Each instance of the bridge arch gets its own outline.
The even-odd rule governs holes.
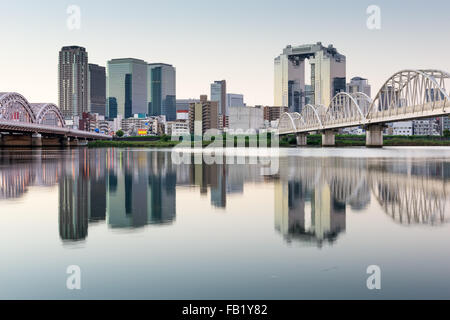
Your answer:
[[[444,109],[450,98],[446,90],[446,86],[450,80],[450,74],[440,70],[418,70],[407,69],[398,72],[391,76],[383,85],[375,97],[366,115],[367,119],[375,119],[381,117],[400,115],[406,113],[411,113],[427,111],[432,111],[442,106]]]
[[[367,113],[373,101],[368,95],[362,92],[353,92],[355,93],[351,93],[351,95],[356,102],[356,103],[364,116],[365,119],[367,114]]]
[[[64,118],[57,106],[51,103],[38,103],[36,104],[31,104],[32,109],[35,116],[35,121],[37,124],[57,126],[58,127],[65,127],[65,123]]]
[[[278,127],[279,131],[288,132],[295,132],[297,129],[293,118],[291,114],[287,112],[284,112],[280,117],[279,123]]]
[[[366,118],[359,105],[355,97],[345,92],[341,92],[334,96],[331,102],[327,111],[328,115],[327,114],[326,124],[333,124],[337,123],[344,122],[358,121],[365,122]]]
[[[323,127],[322,120],[319,114],[321,110],[325,110],[323,108],[321,109],[320,110],[321,106],[314,106],[310,104],[306,104],[301,113],[303,119],[305,124],[304,127],[305,129],[312,128],[318,128],[318,129]]]
[[[9,121],[17,121],[31,123],[35,123],[35,116],[31,107],[26,98],[19,94],[14,92],[4,92],[0,94],[0,120]]]

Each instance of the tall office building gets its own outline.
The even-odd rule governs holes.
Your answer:
[[[345,56],[341,55],[337,51],[332,45],[325,47],[319,42],[317,44],[296,46],[297,47],[287,46],[283,51],[283,53],[274,60],[274,105],[281,106],[287,106],[291,112],[300,112],[308,99],[310,103],[328,106],[334,96],[338,93],[346,90],[346,61]],[[305,60],[308,59],[311,66],[311,72],[310,89],[306,90],[305,77]]]
[[[97,113],[101,115],[106,115],[106,71],[105,67],[94,64],[89,64],[89,75],[88,80],[89,84],[88,87],[89,91],[88,98],[88,111],[91,113]]]
[[[176,70],[172,65],[160,63],[148,64],[147,80],[148,86],[148,114],[154,116],[165,115],[168,121],[174,121],[176,117]]]
[[[85,49],[85,48],[77,46],[64,46],[59,53],[59,63],[58,67],[59,71],[59,106],[63,115],[67,119],[71,119],[75,116],[81,117],[82,113],[88,111],[88,54]]]
[[[148,112],[147,103],[147,63],[142,60],[130,58],[116,59],[108,61],[107,66],[108,71],[107,80],[107,116],[110,118],[116,118],[119,114],[126,118],[132,117],[135,114],[145,114]]]
[[[351,79],[350,83],[347,84],[346,92],[351,93],[361,92],[366,94],[367,96],[371,97],[371,87],[369,84],[367,79],[359,77],[355,77]]]
[[[218,102],[218,114],[221,115],[227,115],[226,100],[227,98],[226,83],[225,79],[220,81],[213,81],[215,82],[211,84],[211,101],[215,101]]]

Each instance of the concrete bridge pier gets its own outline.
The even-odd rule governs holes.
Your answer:
[[[383,147],[383,135],[384,125],[375,124],[373,125],[368,125],[366,129],[366,147],[371,148],[379,148]]]
[[[41,147],[43,146],[42,139],[42,135],[37,133],[33,133],[31,137],[31,146],[34,147]]]
[[[297,133],[296,136],[296,142],[297,146],[306,146],[307,144],[307,138],[308,134],[306,133]]]
[[[66,137],[61,137],[60,139],[60,143],[62,147],[69,147],[70,145],[70,138]]]
[[[79,145],[79,141],[78,138],[73,138],[75,139],[70,139],[70,143],[69,143],[71,147],[77,147]]]
[[[334,147],[335,145],[335,139],[336,131],[334,130],[324,130],[322,133],[322,147]]]

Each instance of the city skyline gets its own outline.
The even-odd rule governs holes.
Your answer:
[[[288,11],[269,1],[254,7],[251,1],[239,4],[239,13],[235,10],[237,2],[215,3],[209,8],[204,1],[197,1],[189,5],[172,6],[166,3],[144,3],[137,0],[133,7],[138,17],[132,21],[126,18],[120,30],[112,23],[122,15],[126,17],[131,12],[129,8],[120,8],[113,4],[108,4],[108,16],[104,14],[105,2],[89,3],[85,1],[78,1],[81,12],[81,30],[69,30],[66,25],[68,3],[39,4],[39,13],[35,11],[37,5],[19,1],[8,5],[11,14],[2,21],[12,32],[5,35],[5,40],[10,44],[9,50],[0,53],[2,75],[0,85],[4,91],[14,91],[22,93],[33,101],[57,101],[56,54],[61,47],[74,44],[85,47],[89,54],[89,62],[105,66],[107,61],[119,57],[133,57],[152,62],[168,62],[177,68],[177,97],[182,98],[192,98],[209,91],[209,84],[215,79],[227,79],[227,91],[244,93],[248,105],[273,105],[273,60],[285,46],[319,42],[326,44],[331,43],[347,57],[347,81],[356,75],[369,79],[373,89],[371,94],[375,95],[385,79],[398,70],[408,68],[438,67],[445,70],[450,69],[446,56],[449,47],[434,30],[445,27],[448,23],[443,10],[436,11],[432,5],[414,1],[408,3],[408,13],[403,11],[402,4],[379,1],[382,19],[381,30],[369,30],[366,26],[368,2],[352,3],[329,4],[330,10],[323,12],[318,4],[292,2]],[[144,19],[143,13],[152,8],[156,10],[171,10],[174,19],[166,21]],[[122,38],[120,48],[114,41],[104,42],[98,41],[103,34],[112,31]],[[210,14],[217,19],[212,28],[206,28],[194,18]],[[433,51],[417,42],[411,42],[411,34],[433,44]],[[11,19],[18,14],[29,22],[25,26]],[[313,27],[318,16],[328,21],[326,25]],[[30,46],[40,46],[31,59],[29,50],[24,49]],[[205,39],[209,39],[207,49],[198,49]],[[298,19],[299,10],[311,12]],[[261,22],[268,18],[274,20],[270,24]],[[152,28],[161,22],[164,28]],[[39,37],[38,34],[47,34],[46,38]],[[432,11],[433,20],[427,18]],[[217,38],[210,37],[215,31]],[[144,37],[153,41],[143,41]],[[25,70],[29,76],[24,76]]]

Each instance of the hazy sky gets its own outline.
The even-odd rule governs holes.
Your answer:
[[[394,0],[341,0],[337,1],[267,0],[191,0],[137,1],[70,0],[10,1],[0,0],[2,11],[0,26],[2,43],[0,51],[0,91],[15,91],[21,93],[31,102],[57,102],[57,68],[58,52],[63,45],[79,45],[87,48],[90,63],[105,65],[107,60],[114,58],[133,57],[152,62],[172,63],[177,69],[177,98],[192,98],[209,92],[209,85],[213,80],[227,79],[228,92],[244,94],[247,105],[273,104],[273,60],[287,44],[298,45],[320,41],[325,45],[332,44],[347,57],[347,80],[356,75],[368,78],[374,95],[391,74],[406,68],[437,68],[450,71],[449,13],[450,1],[446,0]],[[371,3],[381,7],[381,30],[368,30],[366,9]],[[78,5],[81,10],[81,30],[71,30],[67,27],[68,5]]]

